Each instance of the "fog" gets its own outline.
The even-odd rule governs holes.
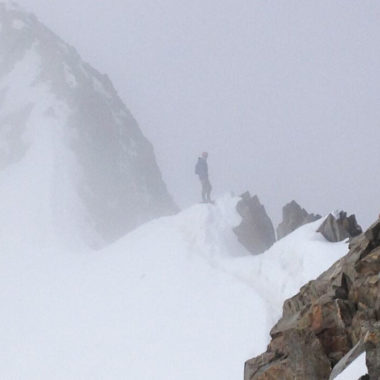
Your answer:
[[[367,225],[375,219],[380,211],[378,204],[380,116],[380,5],[379,1],[325,0],[295,1],[291,0],[260,1],[196,0],[191,1],[161,0],[17,0],[20,5],[36,14],[43,23],[76,48],[84,59],[101,71],[108,74],[125,103],[137,119],[143,132],[154,145],[158,162],[170,192],[182,208],[200,201],[200,187],[193,170],[198,155],[206,149],[209,153],[210,175],[215,197],[227,191],[257,193],[275,222],[279,221],[283,204],[294,199],[309,211],[324,214],[337,207],[356,213],[360,224]]]

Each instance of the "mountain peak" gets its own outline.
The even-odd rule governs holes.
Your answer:
[[[142,133],[135,119],[121,100],[108,77],[100,73],[82,60],[77,52],[42,24],[32,15],[22,11],[17,5],[7,2],[0,5],[0,167],[4,185],[0,191],[6,192],[12,188],[19,189],[22,207],[4,194],[7,212],[16,221],[22,218],[25,222],[27,233],[29,224],[44,226],[38,234],[44,236],[50,228],[60,235],[63,228],[68,236],[79,234],[78,230],[85,230],[86,240],[90,245],[100,245],[113,241],[140,224],[153,218],[175,212],[176,207],[167,191],[156,162],[152,146]],[[25,188],[29,189],[30,199],[25,199]]]

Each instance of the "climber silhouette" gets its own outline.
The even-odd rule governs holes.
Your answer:
[[[207,161],[208,157],[208,153],[207,152],[203,152],[201,156],[202,157],[199,157],[195,168],[195,172],[198,176],[200,180],[202,188],[202,202],[205,203],[212,203],[211,197],[210,196],[212,188],[212,187],[209,180],[208,165]]]

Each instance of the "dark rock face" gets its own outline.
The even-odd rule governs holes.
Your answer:
[[[347,217],[347,213],[342,211],[336,216],[330,214],[322,224],[317,231],[321,233],[328,241],[333,242],[338,242],[350,238],[356,237],[362,233],[362,228],[358,224],[354,215]]]
[[[257,196],[251,197],[248,191],[241,196],[242,198],[237,205],[237,212],[242,216],[242,221],[240,225],[233,230],[237,236],[240,243],[248,249],[251,253],[256,254],[262,253],[273,245],[275,241],[275,234],[272,222],[266,212],[264,207],[260,202]]]
[[[282,319],[271,330],[272,340],[265,353],[245,363],[245,380],[284,379],[331,379],[336,376],[365,349],[369,380],[380,380],[380,221],[378,221],[367,231],[351,243],[349,253],[337,262],[317,279],[302,287],[298,294],[284,303]]]
[[[277,238],[278,240],[284,237],[303,225],[313,222],[321,218],[320,215],[309,214],[306,210],[300,207],[298,203],[293,200],[293,201],[284,206],[282,211],[283,219],[277,228]]]

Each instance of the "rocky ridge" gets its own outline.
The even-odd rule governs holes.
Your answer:
[[[303,286],[299,293],[284,303],[282,319],[270,330],[272,339],[265,353],[246,362],[244,380],[280,379],[315,380],[332,379],[353,359],[365,350],[368,370],[367,379],[376,380],[380,379],[380,221],[377,221],[363,234],[352,241],[349,253],[316,279]]]

